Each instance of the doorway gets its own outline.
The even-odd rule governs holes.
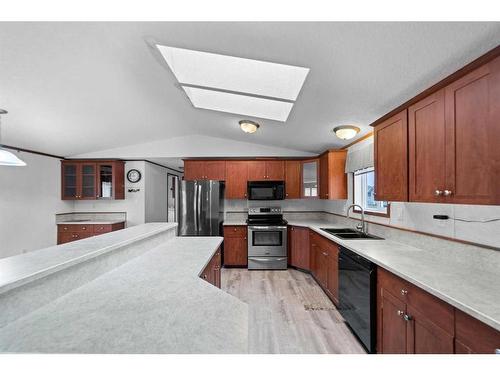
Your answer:
[[[177,222],[177,210],[178,198],[179,180],[179,176],[167,173],[167,179],[168,197],[167,201],[168,211],[167,222]]]

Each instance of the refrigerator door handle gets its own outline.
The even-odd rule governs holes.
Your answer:
[[[201,214],[202,210],[201,209],[201,198],[202,194],[201,193],[202,187],[201,185],[197,183],[196,194],[196,227],[197,235],[200,235],[200,230]]]

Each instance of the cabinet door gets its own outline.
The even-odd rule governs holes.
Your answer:
[[[246,199],[247,195],[248,167],[248,162],[244,161],[226,161],[226,173],[225,196],[228,199]]]
[[[432,202],[442,202],[444,198],[442,193],[445,189],[445,123],[444,90],[440,90],[412,106],[408,109],[409,143],[409,201]]]
[[[184,179],[188,181],[205,179],[204,178],[205,174],[204,163],[203,161],[189,160],[185,160],[184,163]]]
[[[382,288],[379,292],[377,320],[378,320],[378,342],[377,349],[379,353],[390,354],[406,354],[407,332],[407,325],[404,316],[406,309],[406,305],[386,290]]]
[[[495,350],[500,350],[500,332],[465,313],[455,308],[455,352],[463,354],[491,354],[495,353]]]
[[[408,201],[408,158],[407,154],[408,144],[407,135],[408,131],[407,124],[407,111],[405,110],[374,127],[374,154],[375,180],[376,201]]]
[[[319,160],[320,170],[320,191],[319,191],[321,200],[322,199],[329,199],[329,185],[328,162],[328,153],[326,153],[321,156]]]
[[[286,160],[285,163],[285,181],[286,199],[299,199],[301,196],[301,166],[302,162],[297,160]]]
[[[446,188],[450,193],[447,202],[467,204],[500,204],[500,148],[498,144],[500,137],[500,58],[499,57],[451,84],[445,88],[446,124]]]
[[[96,163],[81,163],[79,166],[79,179],[80,191],[78,199],[82,199],[87,200],[92,199],[96,199],[97,195],[96,182]]]
[[[407,323],[407,354],[453,354],[454,350],[454,338],[452,333],[447,332],[436,324],[425,315],[432,314],[432,311],[426,311],[426,313],[421,313],[411,305],[407,305],[405,320]]]
[[[301,167],[302,171],[301,176],[301,188],[302,186],[301,195],[302,198],[316,198],[320,195],[318,194],[319,188],[319,162],[318,158],[313,160],[303,161]]]
[[[203,162],[203,168],[205,172],[204,174],[206,179],[211,180],[224,181],[225,179],[225,161],[207,161]]]
[[[290,239],[289,243],[290,249],[290,255],[289,264],[295,267],[306,270],[310,270],[310,254],[309,235],[309,231],[307,228],[295,227],[290,227]]]
[[[264,161],[249,161],[248,164],[248,181],[258,181],[265,180],[267,179],[266,168],[266,162]]]
[[[282,160],[277,160],[273,161],[266,161],[266,179],[271,180],[277,181],[281,181],[285,179],[285,168],[284,161]]]
[[[318,243],[318,246],[316,246],[315,263],[316,261],[316,278],[320,285],[325,289],[327,289],[328,255],[328,250],[324,248],[321,243]]]
[[[331,243],[328,249],[328,255],[327,262],[328,260],[327,271],[327,289],[336,304],[338,304],[339,300],[339,284],[338,261],[338,245]]]
[[[248,260],[248,256],[247,241],[246,237],[242,238],[232,237],[224,237],[224,265],[233,266],[247,266]]]
[[[62,192],[61,190],[63,200],[71,200],[76,199],[79,195],[79,163],[75,163],[63,162],[61,166],[62,174]]]

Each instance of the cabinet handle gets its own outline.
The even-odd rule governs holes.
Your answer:
[[[292,227],[291,230],[292,231],[295,229]]]
[[[406,289],[402,289],[401,291],[401,295],[404,296],[408,294],[408,291]]]
[[[244,240],[247,240],[247,237],[244,237]]]
[[[405,321],[410,321],[414,318],[413,317],[407,314],[405,314],[403,318],[404,318]]]
[[[444,190],[443,195],[446,196],[450,196],[452,195],[452,191],[450,190]]]
[[[207,275],[205,275],[207,274],[203,275],[203,279],[207,279]]]
[[[435,196],[439,196],[443,195],[443,191],[439,190],[435,190],[434,194]]]
[[[328,256],[328,253],[325,252],[321,253],[325,256]]]
[[[397,310],[397,315],[399,316],[403,316],[404,315],[404,311],[400,310]]]

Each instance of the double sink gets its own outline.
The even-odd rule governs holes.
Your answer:
[[[355,239],[368,239],[383,240],[383,238],[379,237],[349,228],[319,228],[322,230],[339,238],[348,240]]]

